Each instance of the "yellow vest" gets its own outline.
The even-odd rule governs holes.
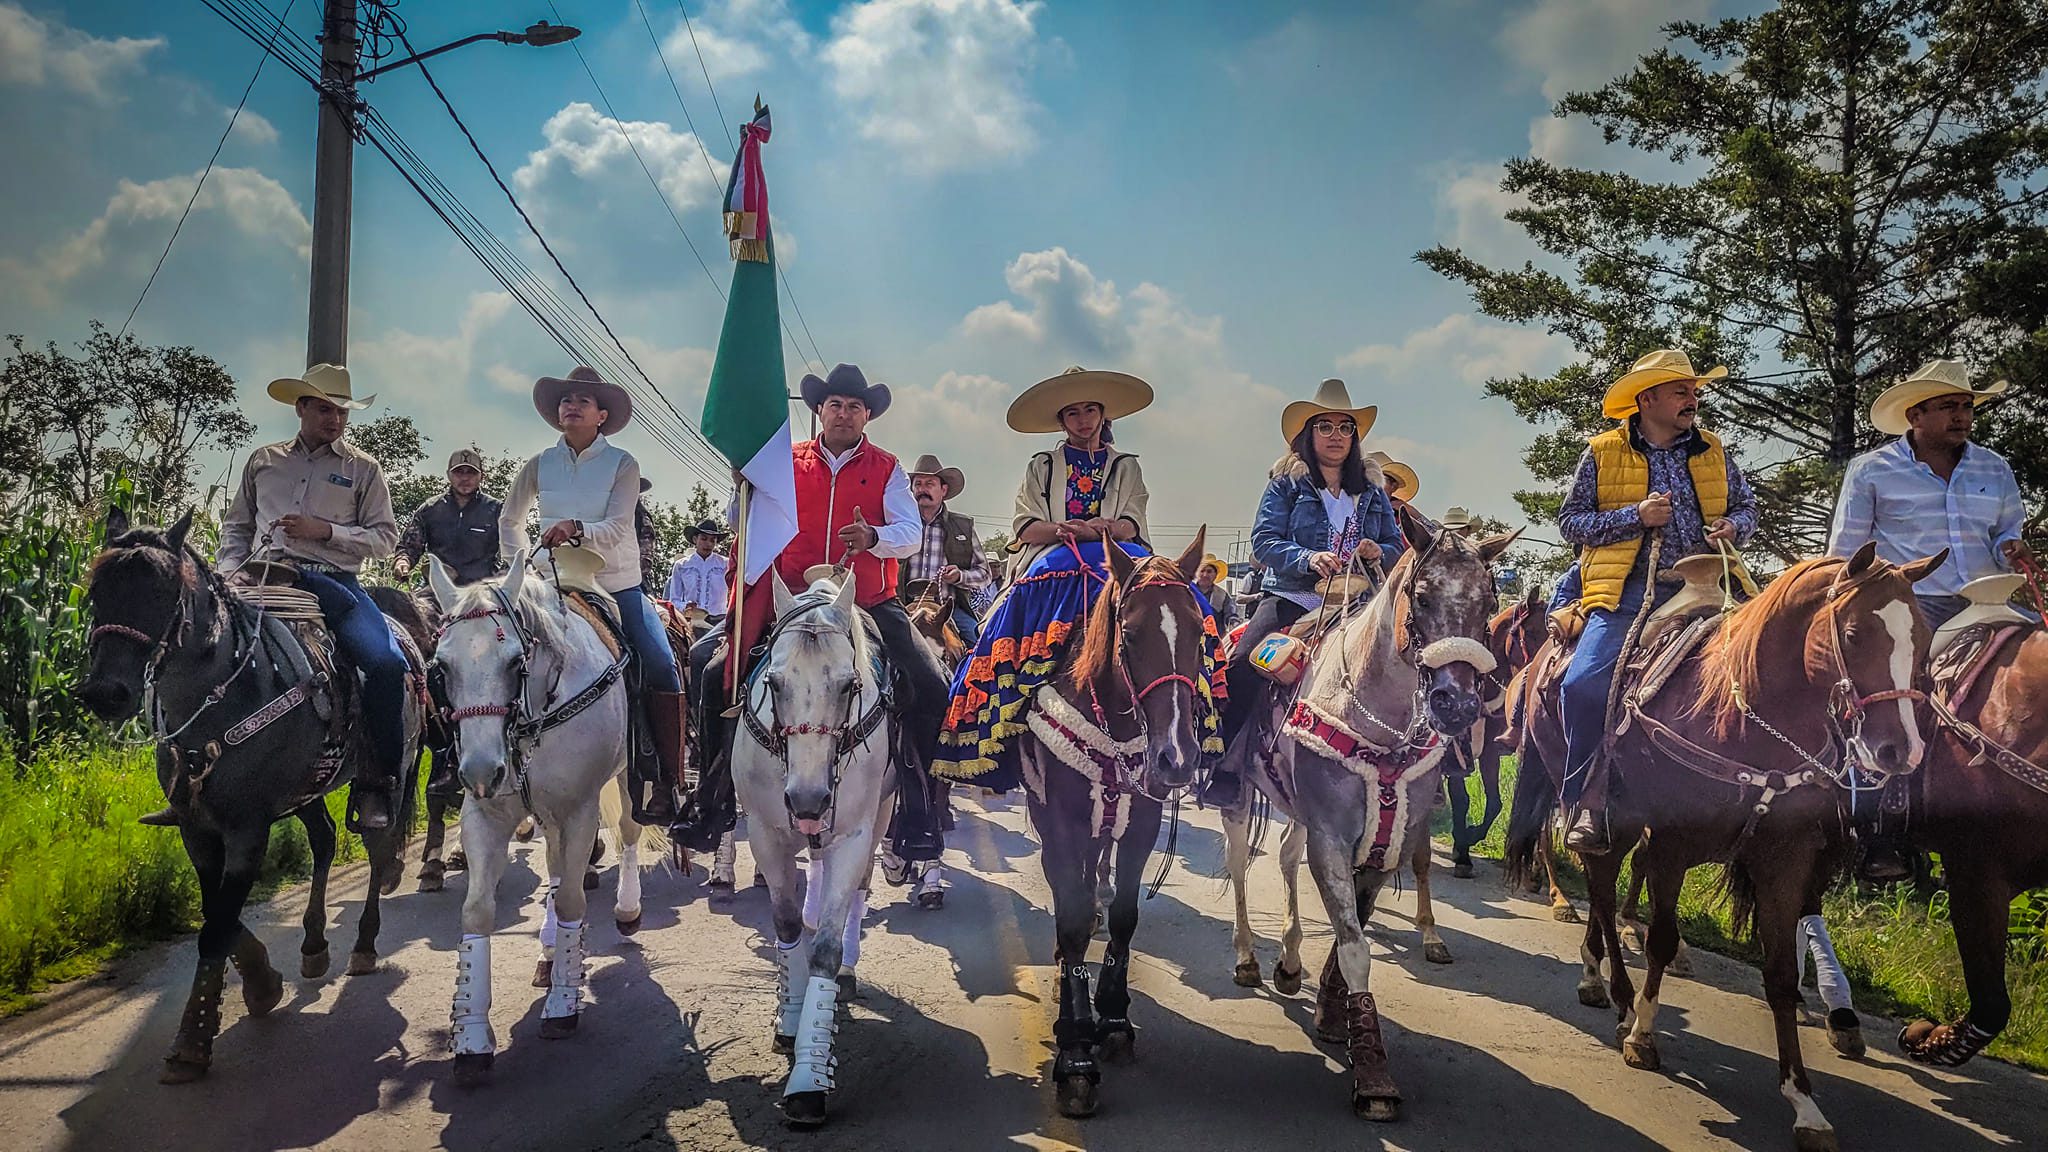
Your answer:
[[[1599,511],[1611,511],[1638,504],[1649,495],[1649,466],[1647,458],[1632,445],[1627,423],[1593,437],[1588,446],[1596,465],[1596,500]],[[1582,582],[1579,615],[1598,609],[1613,610],[1620,605],[1622,591],[1644,541],[1640,536],[1609,544],[1585,548],[1579,559]],[[1728,500],[1728,476],[1725,449],[1714,433],[1699,431],[1709,449],[1688,458],[1688,467],[1705,524],[1726,515]],[[1660,559],[1673,562],[1680,557],[1671,556]]]

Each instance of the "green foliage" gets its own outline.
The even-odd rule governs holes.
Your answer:
[[[93,725],[87,713],[70,692],[84,673],[89,629],[84,600],[86,572],[100,544],[99,527],[68,508],[66,500],[43,489],[29,494],[0,528],[0,743],[27,747],[54,734],[81,733]],[[117,487],[116,496],[125,504],[133,492],[124,482]]]
[[[1671,43],[1597,91],[1566,95],[1555,114],[1592,122],[1608,140],[1650,154],[1668,179],[1572,168],[1534,157],[1510,161],[1501,187],[1526,203],[1507,214],[1547,256],[1543,265],[1496,269],[1442,246],[1417,255],[1430,268],[1469,287],[1483,313],[1510,322],[1539,324],[1571,340],[1581,357],[1550,375],[1491,380],[1487,387],[1529,421],[1553,424],[1527,451],[1529,468],[1547,482],[1567,479],[1585,436],[1603,426],[1599,396],[1639,355],[1663,345],[1684,348],[1698,364],[1728,363],[1735,375],[1708,392],[1719,426],[1769,458],[1751,461],[1766,514],[1756,548],[1786,562],[1819,549],[1842,467],[1877,439],[1864,421],[1874,394],[1931,357],[1959,355],[2037,381],[2044,364],[2043,310],[2048,308],[2042,237],[2047,224],[2048,8],[2041,0],[1896,0],[1880,5],[1786,0],[1761,15],[1668,27]],[[1986,429],[2034,496],[2048,492],[2048,443],[2036,394],[2022,392],[2026,415]],[[1547,510],[1536,494],[1519,494],[1531,515]]]

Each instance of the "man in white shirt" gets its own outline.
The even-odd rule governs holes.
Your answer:
[[[724,618],[729,598],[727,583],[730,560],[716,550],[728,532],[714,520],[705,519],[693,526],[689,534],[694,550],[674,564],[666,589],[666,599],[680,609],[695,606],[702,609],[715,621]]]

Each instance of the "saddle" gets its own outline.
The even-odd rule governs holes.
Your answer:
[[[1981,619],[1951,632],[1930,665],[1930,676],[1939,699],[1954,704],[1967,699],[1983,674],[2013,640],[2026,632],[2032,624],[2014,612],[2012,621]]]
[[[2026,625],[2032,622],[2012,607],[2011,600],[2025,584],[2025,578],[2022,574],[2008,573],[1983,577],[1969,582],[1961,590],[1961,594],[1969,603],[1962,611],[1934,631],[1929,654],[1938,666],[1947,651],[1974,630]]]

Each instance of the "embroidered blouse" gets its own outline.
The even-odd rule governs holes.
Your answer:
[[[1062,444],[1063,451],[1068,470],[1066,498],[1066,510],[1068,519],[1089,519],[1099,516],[1103,500],[1103,483],[1108,457],[1107,449],[1091,452],[1074,448],[1071,444]]]

